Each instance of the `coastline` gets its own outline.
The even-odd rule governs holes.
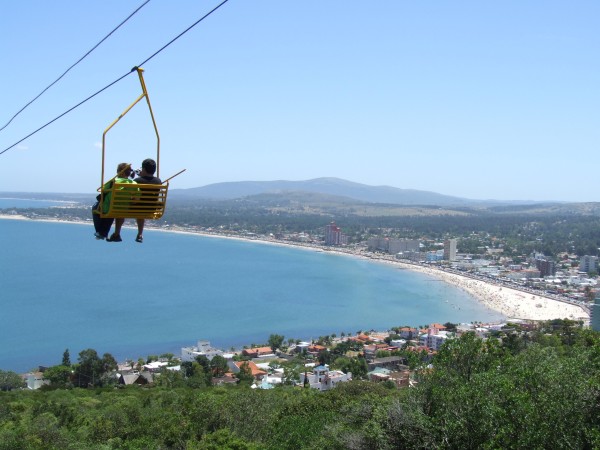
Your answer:
[[[275,245],[293,247],[299,249],[321,252],[327,252],[350,257],[355,257],[392,265],[396,267],[421,273],[456,287],[468,293],[476,300],[488,308],[498,312],[507,318],[514,319],[537,321],[557,319],[565,319],[589,321],[589,314],[582,307],[541,295],[523,291],[486,281],[432,267],[408,263],[388,257],[375,257],[358,252],[344,251],[327,247],[311,245],[303,245],[298,243],[240,236],[206,232],[172,227],[168,229],[163,228],[149,227],[148,230],[155,231],[185,234],[224,239],[231,239],[268,245]],[[47,219],[33,219],[20,215],[0,214],[0,219],[72,223],[83,225],[92,225],[90,221],[71,221]]]

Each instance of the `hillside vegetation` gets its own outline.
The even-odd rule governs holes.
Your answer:
[[[307,388],[280,387],[265,391],[240,386],[229,388],[143,387],[0,392],[0,449],[237,449],[343,449],[444,448],[453,449],[498,448],[599,448],[600,441],[600,335],[567,321],[554,321],[536,332],[512,332],[484,342],[470,332],[445,344],[433,361],[433,367],[421,370],[416,388],[398,390],[366,382],[349,382],[323,393]]]

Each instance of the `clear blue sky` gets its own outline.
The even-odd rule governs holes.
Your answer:
[[[303,180],[321,177],[337,177],[365,184],[432,191],[465,198],[598,201],[596,180],[600,134],[600,3],[596,1],[474,1],[232,0],[145,65],[145,77],[161,136],[163,179],[185,167],[188,171],[173,181],[172,188],[187,188],[225,181],[262,180]],[[41,1],[4,2],[0,16],[0,126],[132,12],[143,0]],[[100,183],[101,132],[139,95],[139,83],[133,74],[0,157],[0,191],[93,192]],[[220,2],[204,0],[151,0],[142,10],[0,133],[0,151],[136,66]],[[140,104],[108,136],[108,172],[121,160],[138,164],[155,150],[146,106]]]

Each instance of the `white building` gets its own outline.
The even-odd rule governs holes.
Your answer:
[[[145,371],[152,372],[158,372],[163,368],[167,367],[169,363],[162,361],[153,361],[149,363],[142,366]]]
[[[580,263],[579,269],[580,271],[588,273],[593,271],[596,272],[598,271],[598,258],[599,257],[586,255],[581,258]]]
[[[382,251],[391,254],[419,252],[420,248],[420,243],[418,240],[406,239],[398,239],[382,237],[374,237],[367,240],[368,249],[371,251]]]
[[[25,379],[27,385],[27,389],[32,390],[36,390],[40,388],[44,385],[49,385],[50,381],[43,379],[43,373],[38,371],[39,372],[31,372],[26,374]]]
[[[392,346],[401,348],[401,347],[405,346],[407,341],[404,339],[393,339],[390,341],[390,345]]]
[[[210,360],[217,355],[224,356],[224,351],[210,347],[210,342],[205,340],[198,340],[197,346],[191,347],[185,347],[181,349],[181,358],[182,362],[187,362],[185,361],[193,362],[197,356],[206,356]]]
[[[318,389],[322,391],[333,389],[337,384],[342,382],[351,381],[352,377],[351,373],[344,374],[342,371],[336,370],[330,371],[328,365],[320,365],[313,368],[313,373],[302,373],[300,376],[300,384],[303,385],[307,382],[311,388]]]
[[[426,334],[421,335],[419,339],[421,345],[427,346],[430,349],[435,351],[439,350],[444,343],[451,338],[447,332],[442,330],[439,330],[435,328],[429,328]]]
[[[444,241],[443,259],[449,261],[453,261],[456,259],[457,243],[457,239],[448,239]]]

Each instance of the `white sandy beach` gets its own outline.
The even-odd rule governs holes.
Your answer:
[[[437,269],[407,264],[397,263],[408,269],[417,270],[460,288],[471,294],[487,307],[501,313],[509,318],[528,320],[549,320],[554,319],[589,320],[589,314],[582,307],[553,299],[510,288],[444,271]]]
[[[384,259],[374,259],[374,261],[392,264],[405,269],[421,272],[466,291],[487,307],[499,312],[508,318],[531,320],[571,319],[589,321],[589,313],[581,307],[568,303],[518,290],[444,271],[436,268],[404,263],[396,260],[386,258]],[[157,228],[148,228],[155,231],[159,231],[201,235],[209,237],[234,239],[269,244],[292,246],[302,249],[317,251],[322,251],[321,247],[308,246],[285,242],[257,239],[250,239],[239,236],[231,236],[184,230],[175,227],[171,229]],[[0,214],[0,219],[25,220],[33,220],[22,216]],[[333,252],[348,256],[364,257],[364,256],[342,251],[329,250]],[[75,223],[91,225],[91,222],[73,222]],[[54,220],[40,219],[48,221]]]

